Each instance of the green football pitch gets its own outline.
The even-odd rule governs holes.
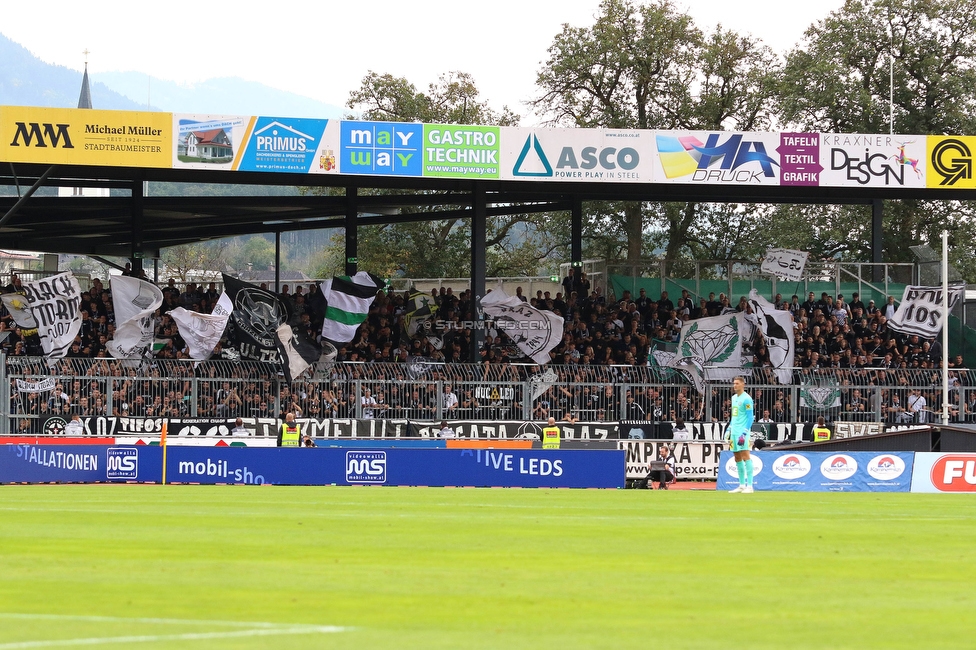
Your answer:
[[[976,645],[976,500],[963,496],[896,494],[727,493],[682,491],[193,486],[68,486],[0,486],[0,648],[118,647],[153,648],[640,648],[970,648]]]

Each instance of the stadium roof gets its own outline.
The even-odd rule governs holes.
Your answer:
[[[0,185],[16,186],[21,196],[46,173],[39,186],[121,189],[127,196],[94,197],[0,196],[0,241],[9,249],[131,257],[134,250],[152,258],[163,247],[242,234],[343,227],[350,207],[358,213],[357,224],[363,225],[471,216],[475,189],[486,192],[487,215],[568,210],[574,201],[615,200],[763,203],[869,203],[882,198],[973,199],[973,190],[941,190],[936,193],[925,188],[791,187],[760,185],[691,185],[647,183],[609,185],[597,182],[545,182],[525,183],[495,180],[359,177],[238,172],[231,175],[221,171],[178,169],[142,169],[111,167],[55,166],[19,163],[0,166]],[[144,196],[144,181],[183,182],[203,185],[229,183],[274,186],[320,186],[338,188],[334,196]],[[363,195],[366,188],[400,190],[379,195]],[[343,188],[359,188],[359,192],[347,200]]]

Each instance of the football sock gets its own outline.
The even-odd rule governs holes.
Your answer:
[[[736,466],[738,474],[739,484],[741,486],[746,486],[746,476],[745,461],[737,461]]]
[[[745,469],[746,485],[750,487],[753,485],[753,462],[751,458],[744,461]]]

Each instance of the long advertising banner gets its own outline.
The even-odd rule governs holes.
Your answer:
[[[339,485],[615,488],[624,488],[624,451],[613,450],[447,449],[388,449],[187,447],[177,446],[167,449],[167,482],[214,484]],[[11,444],[0,448],[0,483],[79,482],[162,482],[163,449],[157,446],[98,446]]]
[[[235,431],[235,418],[176,418],[83,416],[78,434],[85,437],[158,436],[166,422],[170,437],[191,438],[232,438],[243,446],[245,440],[276,437],[282,421],[273,417],[243,417],[243,430]],[[302,432],[317,438],[439,438],[440,422],[384,419],[329,419],[297,418]],[[597,422],[558,423],[563,441],[640,440],[667,440],[672,438],[672,424],[668,422]],[[544,422],[513,420],[447,420],[457,438],[495,440],[541,440]],[[726,423],[690,422],[685,424],[695,441],[723,441]],[[811,425],[800,423],[781,423],[770,426],[767,438],[771,440],[800,439]],[[36,426],[31,435],[65,435],[68,423],[66,418],[59,415],[35,421]],[[852,428],[846,435],[862,434],[867,431]],[[880,433],[883,429],[871,429],[869,433]]]
[[[0,162],[213,170],[253,172],[543,181],[910,188],[976,188],[973,164],[976,136],[818,133],[810,132],[747,132],[542,128],[453,125],[258,116],[214,115],[0,106]]]

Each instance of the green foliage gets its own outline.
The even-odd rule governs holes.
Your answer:
[[[253,236],[245,240],[240,249],[239,253],[232,258],[232,265],[237,269],[244,269],[249,267],[255,270],[266,270],[273,269],[275,261],[275,243],[262,236]]]
[[[882,133],[889,131],[890,57],[894,57],[894,132],[910,134],[973,133],[976,128],[976,67],[976,5],[965,0],[848,0],[843,7],[807,29],[804,43],[788,55],[783,75],[780,108],[784,122],[808,129],[829,132]]]
[[[912,134],[976,133],[976,5],[962,0],[849,0],[844,6],[807,30],[803,44],[789,54],[782,78],[782,92],[779,106],[784,123],[790,128],[829,132],[883,133],[891,129],[889,96],[894,104],[894,133]],[[884,202],[883,259],[890,262],[914,261],[908,246],[927,242],[937,247],[941,231],[947,228],[961,244],[971,232],[972,205],[965,202],[903,200]],[[870,261],[870,208],[855,206],[783,206],[773,215],[787,217],[777,228],[788,231],[790,223],[816,222],[814,236],[796,246],[849,260]],[[956,255],[966,278],[976,280],[967,244]],[[894,93],[892,95],[889,66],[893,57]]]
[[[603,0],[592,28],[565,26],[549,49],[549,58],[536,77],[541,94],[531,104],[553,124],[579,127],[760,130],[768,127],[774,120],[772,97],[777,89],[778,60],[770,49],[754,39],[719,27],[706,35],[668,0],[639,5],[629,0]],[[689,252],[689,234],[699,211],[695,204],[647,205],[616,203],[615,212],[602,214],[603,232],[620,232],[626,240],[625,250],[628,260],[640,259],[646,231],[663,231],[662,243],[669,262]]]
[[[359,89],[351,92],[347,105],[351,109],[358,110],[362,119],[382,121],[485,125],[517,125],[520,118],[504,105],[500,113],[492,110],[487,102],[479,100],[479,92],[472,76],[462,72],[451,72],[440,76],[437,82],[429,84],[427,93],[418,92],[415,86],[405,78],[369,71],[362,81]]]
[[[170,277],[175,277],[181,282],[186,282],[192,272],[203,272],[214,279],[219,279],[220,274],[227,266],[227,259],[226,255],[227,243],[224,239],[210,242],[199,242],[166,248],[161,251],[161,261],[165,266]]]
[[[469,218],[452,217],[437,221],[422,221],[358,227],[357,255],[359,267],[385,277],[464,277],[470,274],[471,231]],[[363,119],[386,121],[415,121],[429,123],[515,125],[520,117],[505,107],[498,113],[481,99],[473,78],[466,73],[454,72],[443,75],[423,93],[406,79],[370,71],[363,80],[359,89],[350,94],[348,107],[357,110]],[[541,266],[552,267],[548,256],[555,250],[569,245],[568,239],[561,236],[562,231],[547,226],[555,222],[567,223],[567,218],[546,214],[514,214],[488,218],[486,243],[487,275],[535,275]],[[345,236],[341,232],[334,235],[330,243],[317,257],[315,268],[318,277],[326,277],[345,270]],[[401,215],[440,211],[456,212],[471,206],[420,205],[399,210]],[[333,190],[305,188],[302,193],[335,195]],[[366,190],[373,195],[390,194],[385,190]]]

